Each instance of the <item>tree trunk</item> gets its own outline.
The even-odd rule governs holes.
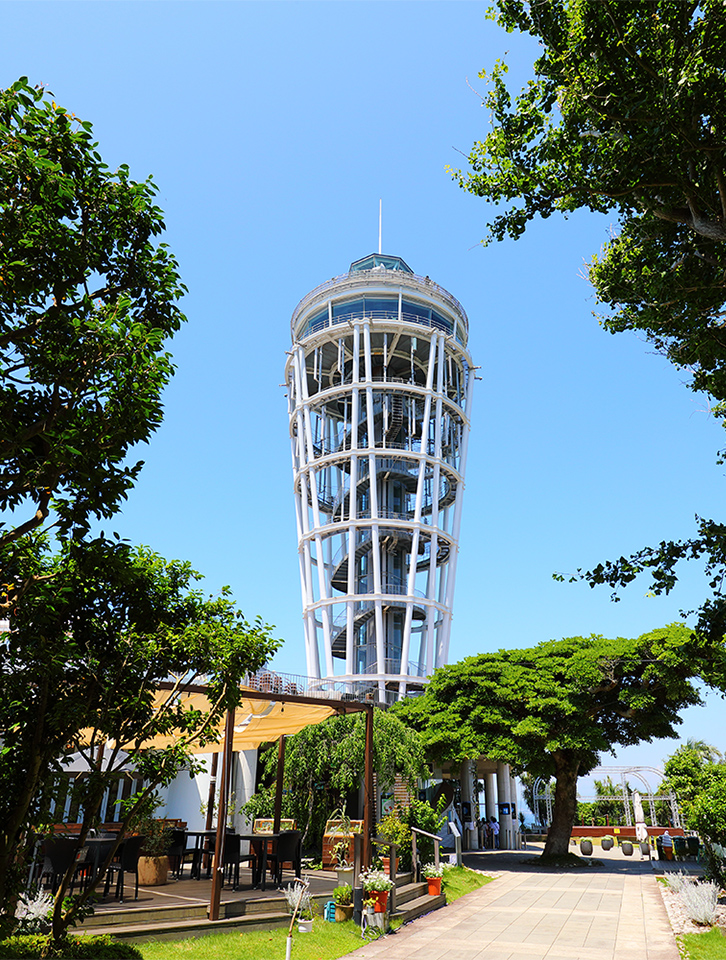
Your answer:
[[[564,750],[553,753],[556,780],[553,816],[542,856],[561,856],[567,854],[577,807],[577,783],[580,761],[570,751]]]

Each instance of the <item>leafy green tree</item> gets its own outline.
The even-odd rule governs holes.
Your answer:
[[[43,525],[52,514],[57,532],[84,535],[92,517],[110,517],[127,495],[143,463],[126,460],[132,445],[147,442],[162,420],[161,394],[174,369],[165,345],[184,319],[176,303],[184,291],[174,258],[157,239],[164,229],[163,213],[154,203],[156,188],[151,178],[135,183],[125,165],[111,172],[98,154],[91,126],[52,101],[51,95],[21,79],[0,94],[0,512],[13,511],[0,529],[0,550]],[[8,559],[8,550],[0,552],[0,571]],[[4,599],[9,608],[19,597]]]
[[[671,792],[675,794],[680,810],[682,820],[686,826],[692,829],[698,829],[694,816],[694,806],[699,797],[717,781],[726,780],[726,765],[722,761],[720,752],[713,746],[702,741],[689,740],[686,744],[682,745],[667,759],[664,769],[665,776],[661,786],[661,792]]]
[[[651,739],[675,736],[681,708],[701,702],[694,683],[694,639],[685,627],[675,624],[632,639],[572,638],[542,643],[532,648],[477,655],[435,671],[423,697],[397,705],[397,712],[421,730],[428,752],[437,761],[457,762],[482,756],[511,763],[518,770],[525,769],[534,776],[555,779],[553,819],[543,855],[566,855],[577,807],[577,779],[597,766],[601,752]]]
[[[6,924],[14,914],[13,904],[33,830],[44,822],[49,800],[48,786],[63,769],[62,759],[79,750],[90,771],[77,786],[75,799],[83,809],[81,844],[96,817],[105,790],[129,762],[147,785],[125,812],[121,830],[132,820],[139,803],[159,784],[166,784],[191,763],[190,748],[215,738],[217,724],[227,708],[239,702],[239,684],[247,672],[257,670],[278,646],[262,622],[248,623],[230,601],[226,588],[218,597],[207,597],[193,584],[201,578],[187,563],[167,562],[149,550],[100,538],[82,543],[68,541],[55,553],[42,535],[28,544],[20,564],[29,580],[22,602],[10,611],[10,630],[0,642],[0,899]],[[57,942],[78,916],[90,889],[70,906],[64,903],[72,866],[54,898],[53,936]],[[209,710],[187,709],[179,698],[194,683],[209,685]],[[152,744],[156,736],[170,737],[167,747]],[[113,744],[109,754],[101,748]]]
[[[308,727],[286,740],[283,805],[283,816],[295,818],[303,831],[303,843],[310,848],[319,847],[326,822],[334,810],[346,808],[352,818],[349,796],[362,785],[365,767],[365,718],[362,712],[332,717],[320,724]],[[373,769],[380,787],[391,787],[399,774],[413,788],[417,779],[428,773],[421,739],[418,734],[390,711],[375,709],[374,714],[373,751]],[[262,786],[241,810],[248,818],[272,816],[274,797],[274,782],[277,766],[277,745],[272,745],[262,755],[263,775]]]
[[[591,263],[590,277],[599,301],[614,309],[604,323],[609,330],[642,329],[677,365],[694,371],[693,387],[724,400],[726,394],[719,314],[726,297],[726,180],[726,79],[722,68],[726,53],[726,22],[720,0],[637,0],[550,0],[546,3],[498,0],[498,22],[508,30],[529,33],[541,43],[541,54],[534,65],[535,78],[513,99],[505,84],[506,66],[501,63],[480,75],[491,84],[484,102],[491,114],[492,131],[471,149],[468,172],[454,172],[463,188],[503,206],[489,225],[489,239],[518,238],[532,219],[582,209],[619,215],[620,228]]]
[[[581,209],[618,215],[619,227],[590,262],[589,277],[599,303],[607,308],[601,322],[612,333],[635,329],[691,377],[691,387],[715,397],[714,415],[726,417],[726,344],[722,337],[726,281],[726,24],[721,0],[550,0],[543,2],[496,0],[498,22],[507,30],[528,33],[542,45],[532,79],[514,98],[507,88],[505,63],[480,74],[490,85],[483,101],[491,117],[491,131],[471,149],[468,169],[453,172],[461,187],[498,205],[486,240],[520,237],[532,219]],[[589,583],[623,586],[645,571],[650,573],[652,593],[668,593],[675,582],[679,560],[706,557],[713,594],[700,609],[699,628],[719,643],[726,632],[726,606],[720,592],[726,571],[726,526],[700,519],[695,536],[685,541],[667,541],[583,574]]]
[[[707,856],[707,874],[723,888],[726,884],[726,860],[723,855],[726,848],[726,776],[721,776],[712,781],[695,799],[691,811],[692,823],[704,842]]]

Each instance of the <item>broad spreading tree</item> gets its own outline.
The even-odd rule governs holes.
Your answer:
[[[516,771],[526,769],[530,775],[555,780],[553,817],[543,856],[566,855],[577,806],[577,780],[598,765],[602,753],[624,746],[665,737],[675,737],[681,709],[701,702],[695,680],[701,642],[682,625],[675,624],[632,639],[608,639],[598,636],[548,641],[531,648],[481,654],[435,671],[423,697],[403,702],[396,707],[404,719],[420,728],[428,753],[434,760],[455,762],[484,756],[512,764]]]
[[[453,172],[461,187],[496,204],[485,242],[520,237],[532,220],[582,209],[616,216],[618,225],[589,263],[589,278],[602,309],[602,324],[609,332],[638,331],[690,378],[690,387],[714,397],[713,414],[726,417],[726,339],[723,334],[726,298],[726,29],[722,0],[496,0],[495,18],[507,31],[529,33],[542,47],[534,66],[534,78],[514,96],[506,86],[507,65],[500,62],[479,75],[489,83],[482,102],[488,111],[492,129],[471,148],[467,168]],[[585,573],[588,582],[622,586],[644,571],[651,574],[653,593],[668,592],[675,582],[677,565],[683,558],[706,557],[714,593],[700,610],[700,627],[717,641],[725,635],[726,609],[720,590],[726,570],[726,527],[716,521],[700,520],[694,538],[681,542],[666,541]]]

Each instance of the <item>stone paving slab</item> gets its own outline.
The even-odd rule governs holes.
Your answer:
[[[443,908],[402,927],[397,933],[365,945],[347,956],[352,960],[631,960],[679,960],[679,952],[655,881],[656,866],[648,861],[630,860],[625,863],[617,855],[603,858],[604,867],[563,872],[544,871],[525,864],[527,854],[509,854],[510,869],[501,866],[502,855],[497,856],[497,871],[502,871],[495,881]],[[466,864],[487,872],[489,854],[468,855]]]

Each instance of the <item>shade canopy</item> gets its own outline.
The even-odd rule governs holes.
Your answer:
[[[232,749],[236,752],[257,748],[263,743],[277,740],[280,736],[294,734],[308,726],[320,723],[338,711],[326,702],[320,704],[308,702],[303,703],[286,700],[260,699],[259,693],[249,689],[249,696],[245,695],[236,709]],[[184,709],[206,712],[211,708],[207,694],[200,692],[183,693],[179,699]],[[223,747],[225,719],[223,715],[217,723],[217,742],[208,742],[203,745],[194,744],[189,749],[193,754],[223,752]],[[173,736],[160,735],[144,743],[144,747],[162,749],[184,738],[179,735]],[[160,690],[156,696],[157,705],[161,706],[169,698],[169,691]]]

